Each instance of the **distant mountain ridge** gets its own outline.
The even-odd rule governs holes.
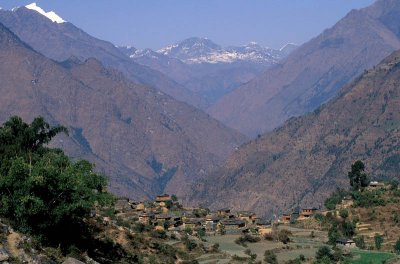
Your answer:
[[[215,103],[220,97],[252,79],[270,67],[276,64],[297,48],[296,44],[289,44],[279,50],[262,47],[254,42],[244,46],[237,47],[233,46],[224,48],[208,39],[193,37],[168,46],[157,51],[149,49],[139,50],[120,47],[121,50],[137,63],[148,66],[153,69],[158,70],[207,100],[209,106]]]
[[[398,173],[400,169],[400,113],[399,109],[400,95],[400,51],[396,51],[377,66],[366,71],[353,82],[343,88],[338,96],[313,112],[303,116],[289,119],[283,126],[252,141],[241,146],[227,161],[223,167],[217,170],[202,181],[195,185],[191,200],[195,202],[201,201],[214,209],[227,206],[236,210],[255,210],[259,214],[271,217],[299,207],[321,207],[324,201],[335,188],[348,186],[347,172],[356,160],[362,160],[366,165],[367,171],[373,180],[400,178]]]
[[[224,48],[207,38],[192,37],[175,44],[172,44],[158,50],[157,53],[165,55],[169,57],[178,59],[188,64],[211,63],[209,64],[244,62],[248,62],[273,65],[285,56],[287,54],[282,50],[276,50],[269,48],[262,47],[255,42],[252,42],[247,45],[241,46],[232,46]],[[145,55],[141,50],[131,54],[131,58],[138,58]],[[296,47],[296,45],[292,44],[292,48]]]
[[[400,22],[400,1],[392,0],[379,0],[370,7],[359,10],[353,10],[332,27],[298,48],[282,61],[254,79],[222,97],[219,101],[207,110],[210,114],[226,124],[250,136],[256,136],[277,127],[290,117],[312,111],[336,95],[339,89],[364,71],[376,64],[395,50],[400,48],[399,28]]]
[[[55,146],[63,148],[70,156],[87,159],[95,163],[98,170],[107,174],[110,178],[110,190],[119,195],[140,199],[147,199],[163,192],[175,193],[184,198],[188,191],[187,185],[201,177],[221,163],[227,155],[245,140],[243,135],[226,127],[203,112],[185,103],[178,101],[154,88],[138,85],[127,79],[121,72],[104,67],[98,60],[91,58],[84,61],[75,58],[59,63],[45,57],[20,40],[17,36],[0,23],[0,77],[2,81],[0,103],[0,122],[6,121],[10,116],[18,115],[28,122],[40,115],[53,124],[62,124],[69,128],[70,136],[63,136],[55,139]]]
[[[125,54],[119,49],[109,42],[101,40],[91,36],[71,23],[63,21],[63,23],[56,23],[48,17],[50,12],[47,13],[36,5],[31,4],[26,7],[21,7],[10,10],[0,9],[0,22],[9,28],[25,42],[46,56],[57,61],[63,61],[68,59],[72,56],[76,57],[83,61],[89,58],[95,58],[102,62],[105,66],[113,68],[122,72],[133,82],[157,88],[162,91],[180,101],[186,102],[199,108],[205,108],[205,102],[202,98],[166,76],[160,72],[134,62]],[[54,11],[51,15],[54,17],[58,16]]]

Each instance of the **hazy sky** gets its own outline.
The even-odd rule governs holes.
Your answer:
[[[156,49],[192,36],[207,37],[220,45],[239,45],[254,41],[262,45],[274,48],[278,48],[289,42],[301,44],[317,35],[325,29],[331,26],[352,9],[357,9],[370,5],[375,0],[195,0],[73,0],[36,0],[37,4],[47,11],[53,10],[63,18],[81,28],[90,34],[102,39],[110,41],[117,45],[132,45],[138,48],[148,48]],[[0,0],[0,7],[7,9],[28,4],[33,1],[17,0]]]

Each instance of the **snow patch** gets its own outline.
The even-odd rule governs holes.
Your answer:
[[[280,51],[282,51],[287,48],[290,47],[297,47],[297,44],[293,43],[288,43],[285,45],[281,48],[280,47]]]
[[[31,4],[24,6],[27,8],[31,10],[33,10],[37,12],[51,20],[52,22],[61,23],[67,22],[64,20],[53,11],[45,12],[43,9],[36,5],[36,3],[31,3]]]

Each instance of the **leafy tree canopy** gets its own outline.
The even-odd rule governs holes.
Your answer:
[[[62,132],[68,133],[64,126],[51,126],[40,117],[34,119],[31,124],[25,124],[20,117],[11,117],[0,129],[0,215],[12,220],[15,227],[21,231],[37,235],[45,241],[60,243],[67,241],[67,237],[73,234],[78,237],[83,225],[83,218],[87,216],[95,205],[106,205],[112,202],[112,195],[106,192],[107,181],[105,176],[95,173],[93,165],[86,161],[80,161],[74,162],[59,149],[51,149],[45,146],[58,134]]]
[[[351,166],[351,170],[348,172],[348,176],[350,181],[350,185],[352,186],[353,190],[357,191],[362,190],[362,188],[369,186],[370,180],[368,176],[364,171],[365,171],[365,166],[363,162],[359,160],[358,160]]]

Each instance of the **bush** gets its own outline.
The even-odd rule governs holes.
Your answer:
[[[386,205],[386,201],[383,197],[383,191],[381,190],[373,190],[369,191],[359,192],[356,191],[352,193],[352,194],[354,201],[354,206],[357,207],[369,208],[370,207],[382,206]]]
[[[253,243],[259,242],[261,239],[258,237],[252,236],[248,234],[246,234],[240,237],[235,240],[235,243],[241,245],[245,247],[247,247],[246,242]]]
[[[283,243],[286,244],[290,242],[290,240],[289,236],[293,234],[288,230],[284,229],[283,229],[279,231],[278,236],[278,240]]]
[[[394,246],[394,249],[397,254],[400,254],[400,239],[398,239]]]
[[[327,259],[332,260],[333,258],[333,254],[332,256],[331,249],[327,246],[321,246],[316,253],[316,259],[319,260],[323,260]]]
[[[344,196],[345,196],[349,193],[342,189],[338,189],[327,199],[326,199],[324,204],[327,209],[329,210],[333,210],[335,209],[337,204],[340,204]]]
[[[366,247],[365,243],[364,236],[359,236],[354,239],[354,240],[356,244],[357,247],[361,249],[366,249]]]
[[[343,208],[339,210],[339,214],[341,218],[346,219],[349,215],[349,213],[347,209]]]
[[[270,250],[266,250],[264,254],[264,261],[267,263],[272,264],[276,264],[278,263],[276,254],[272,251]]]
[[[214,252],[218,252],[219,251],[219,247],[220,247],[219,243],[214,243],[212,246],[212,251]]]
[[[375,246],[376,249],[380,250],[383,242],[384,240],[382,236],[378,234],[375,234],[374,238]]]

